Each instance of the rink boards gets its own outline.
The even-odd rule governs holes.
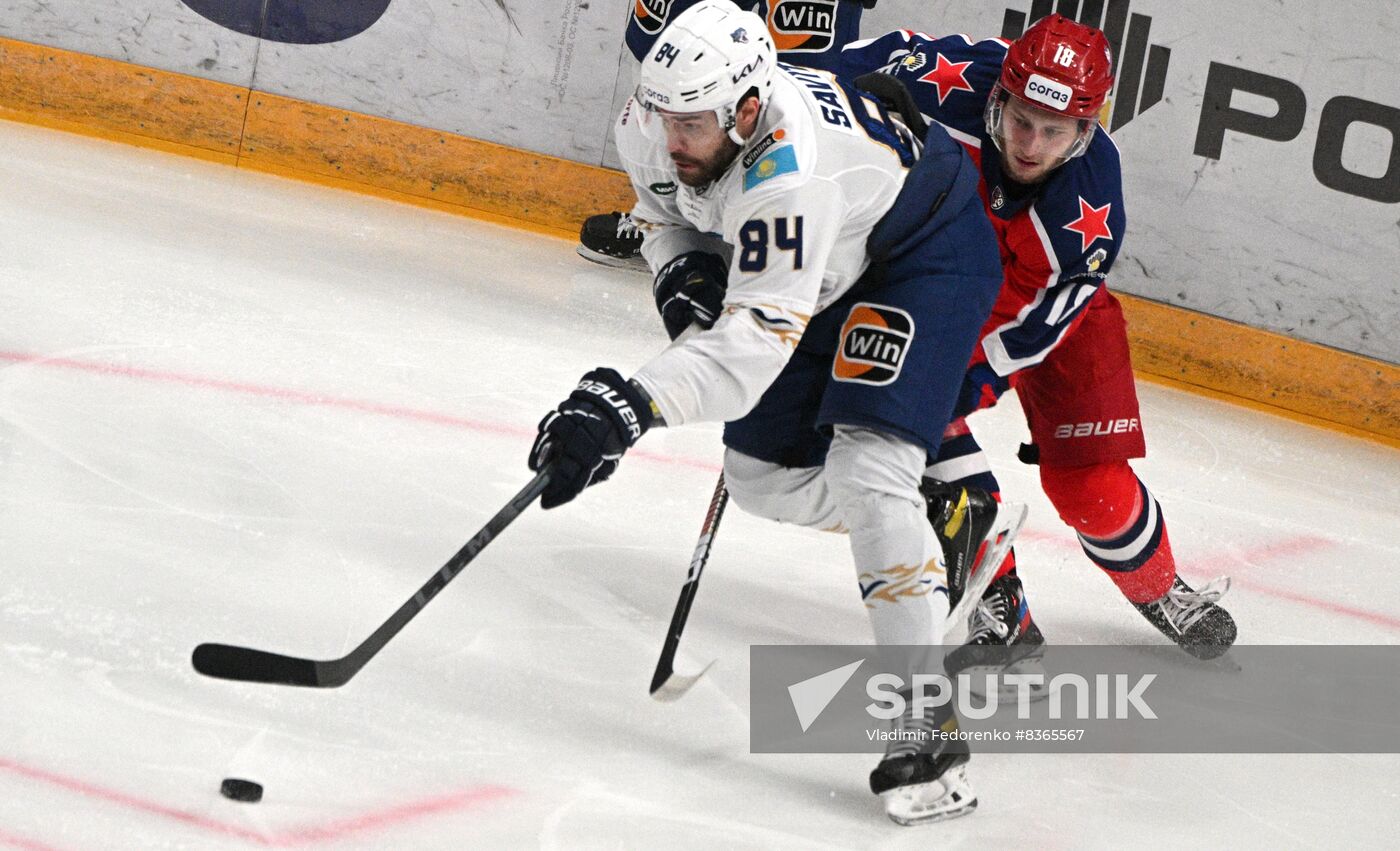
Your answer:
[[[571,238],[586,215],[630,207],[631,193],[624,177],[615,170],[394,119],[263,91],[251,58],[219,80],[20,41],[0,39],[0,116],[115,139],[483,217]],[[1124,300],[1130,318],[1135,364],[1141,373],[1245,400],[1396,442],[1400,440],[1400,369],[1390,363],[1209,315],[1127,295]],[[558,137],[547,107],[538,147],[549,147]],[[1117,289],[1133,289],[1131,255],[1126,255]],[[1384,326],[1391,307],[1368,312],[1370,321]],[[1140,237],[1130,242],[1137,248],[1153,240]],[[1262,292],[1250,299],[1264,302],[1271,297]]]

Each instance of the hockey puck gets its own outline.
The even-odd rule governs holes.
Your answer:
[[[222,781],[220,789],[222,795],[232,800],[244,802],[257,802],[261,800],[263,793],[263,787],[256,782],[235,778],[227,778]]]

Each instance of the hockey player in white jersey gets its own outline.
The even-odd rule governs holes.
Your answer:
[[[952,411],[966,364],[1001,284],[1000,255],[976,189],[977,172],[961,148],[936,127],[922,146],[878,102],[824,72],[780,66],[763,19],[721,0],[706,0],[681,13],[657,39],[615,128],[619,152],[639,198],[633,217],[647,232],[643,252],[656,274],[654,291],[673,343],[625,380],[615,369],[593,369],[542,422],[528,461],[532,470],[551,469],[542,505],[555,508],[611,475],[624,452],[649,429],[703,421],[725,421],[725,474],[733,500],[751,514],[819,529],[848,532],[861,594],[878,644],[936,646],[941,642],[950,589],[918,485]],[[966,814],[977,804],[965,775],[966,746],[914,732],[898,737],[869,779],[892,819],[909,824]],[[902,718],[905,727],[957,729],[954,715]],[[981,575],[955,591],[977,600],[989,576]]]

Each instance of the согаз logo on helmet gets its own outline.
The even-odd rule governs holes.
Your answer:
[[[1079,23],[1100,29],[1106,38],[1104,65],[1112,64],[1115,79],[1112,98],[1105,102],[1099,120],[1106,130],[1115,131],[1163,99],[1171,49],[1163,45],[1150,43],[1152,20],[1151,16],[1130,12],[1130,2],[1074,4],[1078,12],[1064,10]],[[1041,7],[1049,8],[1051,4],[1036,2],[1028,13],[1008,7],[1005,12],[1001,37],[1012,42],[1023,34],[1028,24],[1034,24],[1041,16]],[[1060,67],[1066,67],[1081,58],[1067,49],[1061,52],[1044,57],[1047,63]],[[1072,106],[1072,101],[1064,106],[1042,101],[1053,108],[1062,109]]]
[[[1032,74],[1025,85],[1024,94],[1031,99],[1062,111],[1068,107],[1072,96],[1072,91],[1069,87],[1036,74]]]

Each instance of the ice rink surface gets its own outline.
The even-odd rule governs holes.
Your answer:
[[[867,643],[868,626],[844,539],[728,513],[682,643],[681,668],[718,657],[713,672],[682,702],[660,706],[645,691],[719,466],[718,426],[651,432],[611,481],[556,512],[531,508],[344,689],[321,691],[214,681],[194,673],[188,655],[199,642],[220,641],[321,658],[339,656],[371,632],[530,478],[524,462],[536,422],[592,366],[633,370],[664,343],[644,277],[586,264],[558,239],[207,163],[0,122],[0,805],[0,847],[32,849],[436,848],[853,848],[1392,847],[1400,809],[1400,757],[1369,755],[978,755],[969,768],[982,805],[970,818],[915,829],[892,825],[864,785],[877,756],[762,756],[748,753],[748,645],[762,643]],[[1136,467],[1162,502],[1185,577],[1234,576],[1227,602],[1245,643],[1400,643],[1400,453],[1386,447],[1149,383],[1140,388],[1151,457]],[[1010,496],[1031,505],[1018,553],[1037,620],[1052,643],[1163,643],[1084,557],[1013,453],[1025,428],[1014,400],[973,420]],[[250,777],[267,787],[259,805],[220,798],[220,778]]]

